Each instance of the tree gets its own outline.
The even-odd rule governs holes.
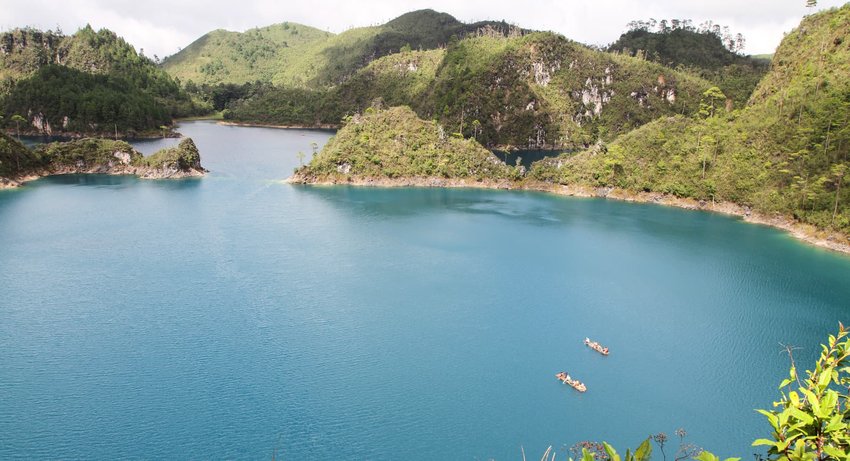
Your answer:
[[[791,347],[786,346],[791,364],[789,377],[782,381],[779,387],[782,397],[774,406],[781,409],[776,411],[756,410],[766,417],[773,430],[772,439],[759,439],[753,442],[753,446],[768,446],[769,460],[806,461],[822,461],[835,459],[850,460],[850,397],[847,392],[850,387],[850,338],[844,324],[839,324],[838,334],[829,336],[827,345],[822,345],[822,351],[813,371],[806,371],[807,377],[801,380],[796,368]],[[796,384],[797,390],[788,390],[792,384]]]
[[[478,133],[479,135],[481,131],[481,124],[479,120],[475,119],[472,123],[473,133],[473,138],[477,140]]]
[[[318,152],[318,144],[315,142],[311,142],[310,147],[311,145],[312,152],[312,156],[315,157],[315,156]]]
[[[817,0],[807,0],[806,3],[806,7],[809,8],[813,8],[817,6]]]
[[[713,86],[705,91],[702,95],[700,106],[699,115],[705,118],[713,117],[716,113],[717,108],[723,104],[727,98],[720,88]]]
[[[301,151],[300,150],[297,154],[297,156],[299,160],[300,165],[303,167],[304,165],[303,161],[305,157],[305,154]]]
[[[14,114],[11,118],[10,120],[16,123],[16,132],[19,142],[20,140],[20,122],[25,122],[25,124],[27,120],[22,116],[18,114]]]
[[[843,163],[839,164],[833,165],[830,172],[836,188],[831,226],[835,226],[835,219],[838,211],[839,197],[840,192],[843,180],[848,170],[847,165]]]

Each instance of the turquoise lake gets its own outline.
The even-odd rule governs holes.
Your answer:
[[[179,131],[194,138],[211,173],[201,180],[149,181],[113,176],[56,176],[0,195],[0,459],[382,459],[522,460],[521,448],[534,460],[551,444],[565,456],[567,447],[587,439],[634,447],[650,433],[667,432],[675,447],[674,429],[686,428],[689,441],[723,455],[752,459],[751,440],[771,434],[767,422],[753,409],[770,407],[789,365],[779,343],[798,345],[798,363],[812,364],[822,342],[850,317],[850,258],[801,244],[783,232],[720,215],[655,206],[507,191],[290,186],[281,182],[299,162],[295,154],[327,140],[329,132],[218,126],[209,122],[183,123]],[[554,374],[564,369],[587,384],[589,391],[582,395],[555,380]],[[586,335],[611,347],[611,356],[603,357],[581,344]],[[175,140],[139,142],[148,153]]]

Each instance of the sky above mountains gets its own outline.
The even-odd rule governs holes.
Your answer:
[[[172,54],[207,32],[220,28],[239,31],[286,21],[295,22],[338,33],[349,28],[381,24],[406,12],[426,8],[448,13],[465,22],[484,20],[503,20],[530,29],[551,30],[583,43],[605,45],[616,40],[632,19],[692,19],[696,25],[709,19],[744,35],[748,41],[745,52],[751,54],[772,53],[786,32],[790,31],[810,9],[805,8],[805,0],[715,0],[711,2],[670,0],[597,0],[592,2],[573,0],[532,0],[520,2],[508,0],[363,0],[354,2],[341,0],[315,0],[304,2],[281,0],[245,0],[237,2],[221,0],[191,1],[152,0],[141,2],[134,0],[0,0],[0,29],[5,30],[25,26],[47,29],[61,28],[65,33],[72,33],[89,22],[94,28],[110,28],[149,56],[163,57]],[[820,0],[817,10],[844,4],[844,0]]]

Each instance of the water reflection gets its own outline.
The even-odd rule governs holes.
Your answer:
[[[556,157],[565,153],[572,153],[575,151],[567,150],[518,150],[507,152],[509,151],[493,150],[494,155],[508,165],[512,166],[516,165],[518,159],[520,160],[520,164],[528,169],[530,169],[533,163],[546,158]]]
[[[154,185],[159,188],[174,190],[196,188],[201,184],[200,178],[169,179],[155,180],[141,179],[134,175],[87,174],[63,174],[44,177],[27,184],[32,187],[51,186],[77,186],[107,188],[119,188],[132,187],[141,183]]]

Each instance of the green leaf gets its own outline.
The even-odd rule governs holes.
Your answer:
[[[779,431],[779,420],[777,415],[766,410],[758,409],[756,411],[765,416],[768,420],[774,430]]]
[[[818,397],[811,391],[807,389],[801,388],[800,391],[807,397],[807,401],[812,408],[815,414],[820,414],[820,403]]]
[[[646,461],[650,459],[652,451],[652,447],[650,443],[650,439],[648,437],[636,450],[634,456],[636,461]]]
[[[820,388],[824,388],[830,383],[832,376],[832,368],[828,368],[823,370],[818,378],[817,384]]]
[[[606,453],[611,461],[620,461],[621,459],[614,448],[609,444],[607,442],[603,442],[603,446]]]
[[[792,416],[805,425],[811,424],[815,419],[810,415],[797,408],[793,407],[789,407],[786,411],[788,411]]]
[[[769,446],[774,447],[778,444],[773,440],[772,440],[761,438],[763,439],[757,439],[753,442],[751,446]]]
[[[833,459],[846,459],[850,458],[850,452],[844,452],[837,448],[829,445],[825,445],[822,450]]]
[[[790,391],[789,393],[789,397],[793,406],[798,407],[800,406],[800,399],[798,394],[794,391]]]
[[[719,458],[711,453],[706,451],[702,451],[695,459],[699,461],[719,461]]]

